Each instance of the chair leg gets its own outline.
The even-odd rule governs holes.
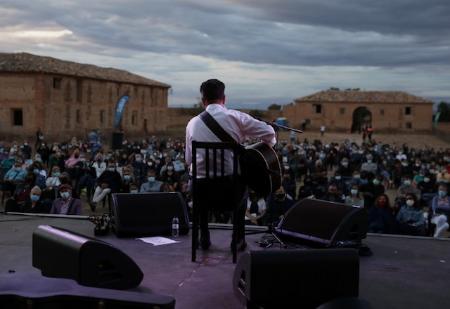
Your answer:
[[[192,249],[191,253],[192,255],[191,260],[192,258],[192,262],[196,262],[196,253],[198,245],[198,226],[199,224],[198,219],[199,221],[198,211],[196,206],[194,202],[193,204],[193,208],[192,225]]]
[[[239,223],[238,216],[239,214],[238,207],[236,207],[233,212],[233,224],[232,243],[232,247],[233,263],[235,264],[237,261],[237,253],[238,229],[238,221]]]

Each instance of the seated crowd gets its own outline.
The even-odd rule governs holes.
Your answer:
[[[369,231],[377,233],[398,233],[412,235],[429,235],[437,237],[449,228],[450,200],[448,193],[448,184],[450,180],[450,149],[415,149],[404,145],[400,146],[378,143],[372,140],[368,143],[358,144],[349,142],[324,144],[320,141],[298,141],[292,138],[290,142],[282,141],[276,147],[283,168],[282,187],[267,198],[260,197],[254,192],[249,192],[246,203],[247,209],[245,217],[247,224],[274,224],[295,202],[308,197],[346,204],[367,209],[369,220]],[[188,167],[184,160],[184,141],[152,137],[138,142],[124,141],[121,150],[107,151],[99,145],[73,139],[69,142],[48,144],[44,142],[38,144],[35,152],[27,142],[20,144],[14,142],[9,145],[5,143],[0,145],[0,154],[2,185],[2,201],[7,211],[32,212],[73,215],[82,213],[82,196],[88,202],[92,211],[109,204],[111,193],[166,192],[180,192],[190,202]],[[210,219],[218,222],[229,222],[230,215],[213,211]]]

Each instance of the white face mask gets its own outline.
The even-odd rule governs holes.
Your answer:
[[[414,205],[414,200],[408,199],[406,202],[407,206],[411,206],[410,207]]]
[[[130,190],[130,193],[134,194],[138,193],[138,190]]]
[[[60,193],[62,198],[64,199],[68,199],[70,196],[70,192],[66,191],[64,192],[62,192]]]

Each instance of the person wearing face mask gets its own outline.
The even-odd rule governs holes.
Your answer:
[[[330,184],[331,182],[334,183],[337,187],[338,191],[342,193],[344,195],[348,195],[349,193],[349,189],[346,182],[339,172],[336,171],[335,176],[330,178]]]
[[[331,183],[328,187],[328,191],[322,199],[327,201],[339,203],[344,203],[344,198],[343,200],[342,195],[338,190],[337,186],[333,183]]]
[[[450,215],[450,198],[448,194],[448,185],[444,183],[441,183],[438,188],[438,192],[432,200],[431,205],[431,218],[430,222],[436,225],[435,231],[433,237],[440,237],[444,231],[449,228],[448,219]]]
[[[146,164],[143,159],[142,155],[140,153],[134,155],[134,161],[132,164],[134,176],[135,181],[140,185],[141,184],[145,182],[146,182],[147,169],[148,169]]]
[[[157,192],[161,192],[162,188],[163,182],[160,181],[156,179],[156,171],[153,169],[149,169],[147,175],[147,181],[142,184],[139,191],[141,193]]]
[[[35,186],[31,189],[29,197],[25,202],[23,209],[23,212],[32,213],[49,213],[51,205],[52,204],[46,203],[44,202],[41,197],[42,192],[40,188],[37,186]]]
[[[420,199],[420,190],[418,189],[414,186],[410,177],[405,177],[402,182],[402,185],[398,188],[397,195],[399,198],[403,198],[408,194],[412,194],[416,196]]]
[[[41,187],[39,188],[44,189],[46,186],[46,182],[47,174],[46,170],[42,167],[42,163],[40,162],[35,162],[28,167],[29,171],[32,172],[35,178],[35,185]]]
[[[80,199],[74,198],[72,196],[72,188],[69,184],[65,184],[60,186],[59,193],[61,197],[56,199],[55,200],[52,205],[50,213],[52,214],[73,215],[81,215],[81,208],[82,204]]]
[[[340,163],[339,168],[338,166],[337,173],[339,173],[344,179],[345,180],[350,180],[352,176],[352,171],[348,158],[343,158]]]
[[[425,236],[426,232],[426,221],[422,210],[416,196],[414,194],[408,193],[406,195],[406,199],[404,203],[401,207],[396,217],[398,224],[399,232],[406,235]]]
[[[372,154],[368,154],[366,157],[366,162],[364,162],[361,166],[361,172],[366,172],[374,174],[376,174],[378,170],[378,166],[377,163],[374,162],[373,156]]]
[[[95,156],[94,162],[91,167],[95,169],[96,178],[100,177],[101,174],[105,171],[107,166],[106,162],[104,162],[103,157],[100,153]]]
[[[171,163],[167,165],[166,169],[162,175],[161,177],[161,181],[165,184],[165,188],[166,192],[173,192],[178,191],[179,179],[179,174],[174,171],[174,167],[172,163]]]
[[[255,192],[250,190],[249,195],[247,199],[247,206],[245,216],[245,221],[246,225],[262,225],[262,221],[264,216],[265,216],[266,210],[266,202],[263,197],[258,197],[256,193]]]
[[[400,161],[401,167],[401,174],[404,175],[413,175],[413,170],[411,165],[407,159],[404,159]]]
[[[304,182],[302,186],[300,186],[298,191],[297,198],[299,200],[310,197],[315,196],[315,190],[317,187],[315,183],[313,181],[311,177],[312,176],[306,176]]]
[[[426,173],[422,181],[418,183],[417,187],[420,191],[421,198],[425,203],[426,204],[430,203],[433,198],[435,195],[437,189],[436,188],[436,183],[434,178],[432,174],[428,173]]]
[[[283,187],[281,187],[273,193],[270,197],[267,204],[267,209],[265,217],[265,224],[277,224],[282,216],[295,204],[294,200],[289,197],[285,192]]]
[[[31,147],[26,140],[20,148],[23,156],[26,160],[31,158],[31,155],[32,151]]]
[[[357,185],[352,185],[350,190],[350,194],[346,196],[345,200],[345,204],[362,208],[364,207],[364,200],[361,195],[360,193]]]
[[[124,166],[122,170],[122,185],[120,191],[120,192],[125,193],[129,193],[131,184],[134,184],[135,182],[133,173],[132,168],[131,166]]]
[[[129,193],[131,194],[135,194],[139,193],[139,189],[136,183],[131,183],[129,187],[130,188]]]
[[[65,167],[68,169],[74,168],[76,164],[80,161],[80,150],[77,148],[76,147],[73,151],[71,156],[65,162]]]
[[[27,172],[25,168],[23,168],[23,160],[18,158],[17,158],[14,163],[13,167],[5,174],[2,185],[2,191],[7,192],[12,196],[13,196],[17,186],[24,182],[27,175]]]
[[[97,203],[101,202],[107,195],[111,193],[115,193],[119,192],[122,184],[122,179],[120,174],[116,170],[115,162],[112,161],[108,163],[107,168],[100,176],[97,180],[97,186],[94,192],[91,205],[92,210],[95,211],[95,207]]]

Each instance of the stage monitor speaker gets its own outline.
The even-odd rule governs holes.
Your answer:
[[[135,262],[127,255],[118,249],[105,242],[63,229],[41,224],[33,233],[32,250],[32,265],[41,270],[42,275],[49,277],[67,278],[76,280],[81,285],[104,288],[119,289],[127,289],[135,287],[139,285],[143,278],[143,273]]]
[[[359,257],[357,251],[353,249],[311,249],[309,250],[265,250],[248,252],[243,254],[236,265],[233,281],[233,287],[235,294],[243,304],[247,304],[247,308],[300,308],[305,309],[314,308],[333,299],[347,297],[358,297],[359,289]]]
[[[123,139],[124,133],[122,132],[113,132],[112,135],[112,147],[111,147],[113,150],[120,149],[123,147]]]
[[[358,243],[367,236],[368,224],[368,218],[367,211],[363,208],[355,207],[337,203],[314,199],[303,199],[297,203],[290,209],[286,213],[276,228],[276,232],[284,236],[289,236],[293,239],[324,247],[351,246],[351,243]]]
[[[54,309],[58,308],[71,309],[147,309],[152,308],[171,309],[175,308],[175,300],[173,297],[150,292],[126,291],[122,291],[82,286],[71,280],[64,279],[46,278],[34,273],[14,273],[0,275],[0,308],[29,309]]]
[[[121,237],[130,236],[142,236],[171,235],[172,231],[172,221],[174,217],[178,217],[179,221],[179,234],[184,235],[189,232],[189,220],[187,212],[187,207],[183,197],[180,192],[157,192],[153,193],[144,193],[132,194],[120,193],[112,195],[112,227],[117,236]]]

